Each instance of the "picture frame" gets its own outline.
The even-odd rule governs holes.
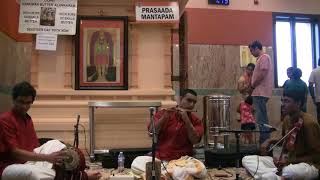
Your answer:
[[[113,17],[77,16],[77,23],[76,47],[75,58],[75,90],[128,90],[128,17]]]

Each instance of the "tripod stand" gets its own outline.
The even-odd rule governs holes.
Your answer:
[[[154,114],[156,110],[156,108],[152,107],[151,106],[149,110],[150,112],[151,129],[152,137],[152,159],[151,172],[152,180],[156,180],[156,167],[155,156],[156,152],[157,136],[155,128],[154,115]]]

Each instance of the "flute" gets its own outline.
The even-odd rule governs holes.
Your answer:
[[[182,111],[189,112],[197,112],[197,110],[193,110],[178,108],[163,108],[162,110],[170,111],[175,112],[173,111],[177,111],[184,112]]]

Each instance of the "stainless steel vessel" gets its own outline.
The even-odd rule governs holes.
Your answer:
[[[204,110],[203,121],[205,129],[204,142],[205,149],[214,148],[223,149],[221,148],[227,149],[229,145],[228,143],[228,139],[229,133],[222,133],[218,131],[223,130],[229,130],[230,128],[230,96],[219,94],[211,94],[213,95],[208,95],[204,97],[203,102],[204,107],[203,108]],[[220,142],[219,138],[223,138],[223,146]]]

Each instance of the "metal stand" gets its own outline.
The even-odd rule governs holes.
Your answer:
[[[123,102],[108,101],[104,102],[90,102],[88,103],[89,109],[89,128],[90,142],[90,157],[91,161],[95,161],[95,155],[109,153],[109,149],[96,149],[95,146],[95,109],[98,108],[143,108],[152,107],[156,109],[161,106],[161,102],[149,102],[145,101],[133,102],[135,101]]]
[[[240,132],[236,132],[235,134],[236,140],[236,153],[239,154],[240,154]],[[239,171],[240,165],[240,158],[237,157],[236,164],[236,180],[237,180],[241,177],[239,177],[240,173]]]
[[[152,129],[152,171],[151,169],[152,180],[156,180],[156,165],[155,160],[156,148],[157,140],[157,136],[155,128],[154,116],[155,108],[153,107],[151,107],[149,108],[150,112],[150,118]]]

